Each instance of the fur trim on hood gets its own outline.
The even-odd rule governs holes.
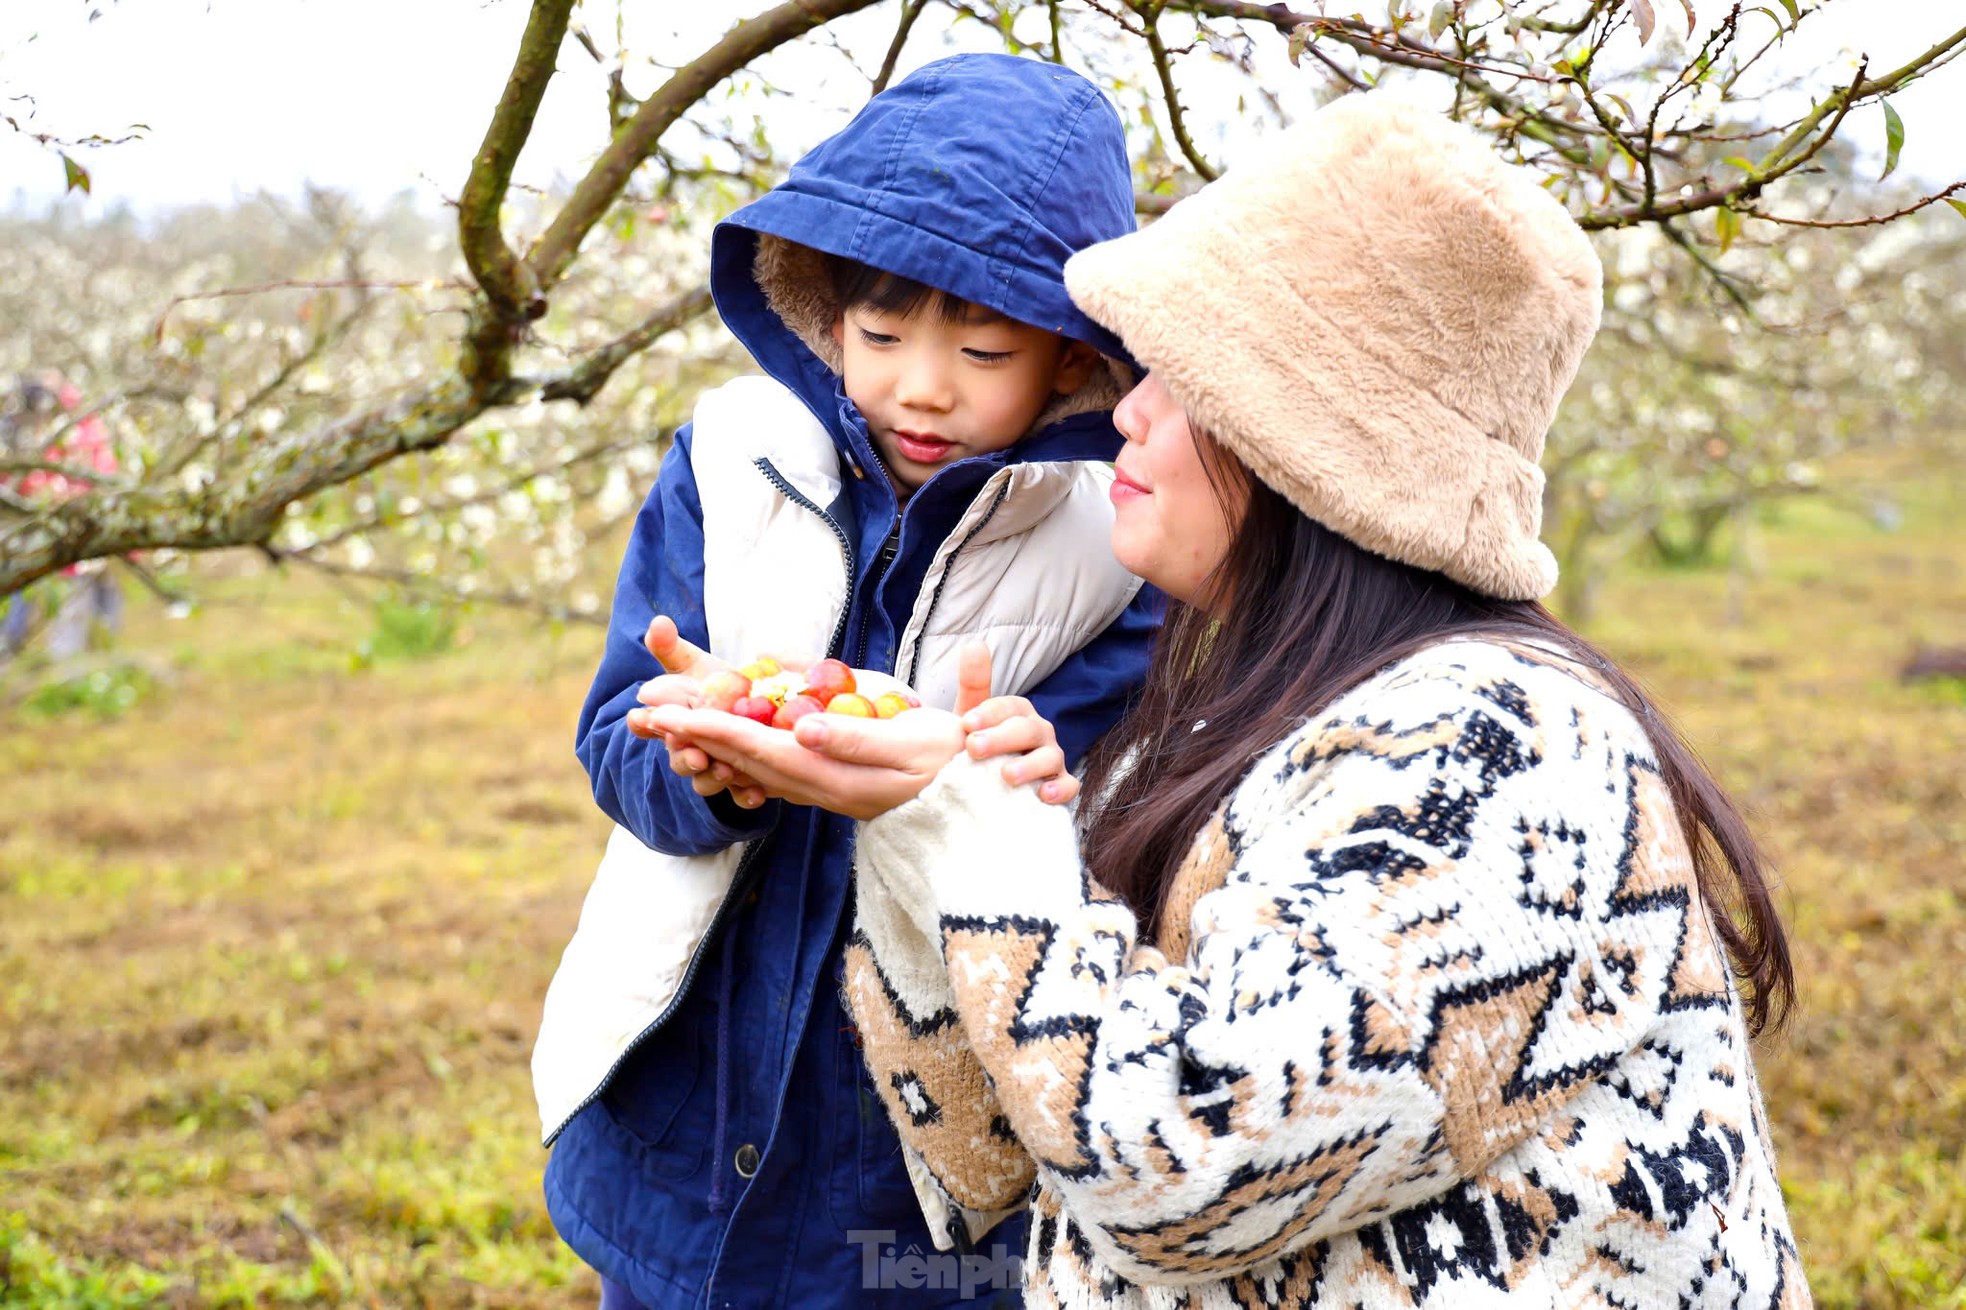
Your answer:
[[[1135,230],[1132,181],[1122,124],[1110,100],[1083,75],[1041,60],[997,54],[960,54],[930,62],[868,102],[848,125],[801,157],[779,186],[720,222],[712,239],[711,288],[724,322],[766,373],[793,389],[823,421],[836,426],[840,355],[830,331],[837,310],[821,252],[837,255],[928,285],[1013,319],[1089,344],[1109,360],[1126,359],[1118,339],[1074,304],[1065,286],[1064,265],[1072,253]],[[1077,415],[1042,457],[1110,459],[1120,443],[1109,425],[1094,434],[1085,415],[1110,408],[1131,384],[1130,359],[1041,413],[1031,435]]]
[[[760,235],[753,264],[754,276],[772,313],[836,375],[842,371],[842,352],[831,331],[841,311],[822,252],[779,237]],[[1033,422],[1029,432],[1036,432],[1072,415],[1111,410],[1134,382],[1132,370],[1123,362],[1101,354],[1105,368],[1092,370],[1084,384],[1071,394],[1054,396]]]
[[[1510,600],[1544,597],[1557,582],[1556,559],[1538,539],[1544,478],[1538,465],[1547,430],[1600,320],[1602,270],[1590,242],[1561,204],[1466,127],[1378,92],[1344,97],[1271,140],[1266,152],[1183,201],[1149,228],[1082,251],[1067,263],[1066,282],[1078,306],[1119,335],[1140,364],[1158,374],[1192,417],[1310,517],[1373,552],[1446,575],[1474,590]]]

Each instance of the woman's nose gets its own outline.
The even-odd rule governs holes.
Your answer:
[[[1148,414],[1146,401],[1143,394],[1149,385],[1144,378],[1119,401],[1113,412],[1114,425],[1125,440],[1135,444],[1144,441],[1148,425]]]

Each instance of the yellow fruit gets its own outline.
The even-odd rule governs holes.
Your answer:
[[[890,719],[913,708],[905,697],[896,692],[887,692],[879,696],[874,702],[876,716],[883,719]]]
[[[826,712],[861,717],[877,717],[876,705],[860,694],[852,692],[845,692],[834,696],[825,704]]]

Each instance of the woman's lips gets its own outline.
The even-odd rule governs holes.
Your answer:
[[[954,447],[954,443],[929,434],[896,430],[893,434],[901,454],[913,463],[932,464],[940,462]]]
[[[1133,481],[1116,467],[1114,481],[1110,487],[1109,496],[1116,506],[1131,500],[1151,494],[1148,489]]]

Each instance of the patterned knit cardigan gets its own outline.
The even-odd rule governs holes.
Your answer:
[[[1028,1200],[1034,1212],[1024,1274],[1029,1305],[1066,1307],[1792,1307],[1812,1304],[1784,1211],[1740,1006],[1646,734],[1621,705],[1549,654],[1450,641],[1385,670],[1263,755],[1198,837],[1172,892],[1164,941],[1141,943],[1133,913],[1083,874],[1070,814],[1002,783],[998,766],[956,758],[918,799],[863,827],[857,862],[884,912],[864,917],[848,954],[847,996],[925,1207],[961,1243]]]

